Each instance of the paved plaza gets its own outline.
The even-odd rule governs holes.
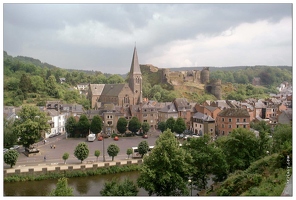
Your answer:
[[[137,147],[140,142],[144,140],[148,142],[149,146],[154,146],[156,141],[159,136],[160,132],[156,131],[154,132],[148,133],[148,137],[149,138],[145,139],[140,136],[126,137],[120,137],[118,141],[113,140],[113,138],[107,138],[103,141],[96,140],[92,142],[88,142],[85,138],[66,138],[65,135],[62,135],[51,138],[46,139],[47,141],[45,144],[41,141],[35,144],[39,150],[39,154],[27,157],[23,152],[25,150],[22,148],[18,149],[20,153],[16,164],[13,168],[18,168],[31,166],[46,165],[56,165],[64,163],[62,157],[65,152],[69,153],[69,159],[67,160],[67,164],[79,164],[82,162],[74,156],[74,151],[76,147],[80,142],[84,142],[88,145],[89,151],[89,157],[83,162],[92,161],[96,161],[97,158],[94,155],[95,150],[99,150],[101,152],[97,162],[103,162],[103,145],[105,150],[105,161],[107,162],[113,159],[107,154],[107,149],[110,144],[116,144],[120,148],[120,152],[114,159],[114,161],[118,160],[126,160],[128,157],[126,153],[128,148]],[[8,169],[11,167],[4,163],[4,169]],[[55,146],[55,148],[51,148],[51,146]],[[43,158],[46,157],[46,160]]]

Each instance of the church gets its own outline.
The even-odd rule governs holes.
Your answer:
[[[88,98],[90,99],[91,105],[91,109],[99,109],[102,105],[111,103],[117,106],[128,108],[131,105],[136,105],[141,104],[143,100],[142,97],[142,74],[140,68],[136,47],[134,47],[134,50],[131,65],[129,76],[129,83],[121,84],[89,84]]]

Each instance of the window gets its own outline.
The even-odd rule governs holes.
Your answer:
[[[222,122],[224,122],[224,118],[222,118]]]
[[[233,120],[230,118],[227,120],[230,122]]]
[[[147,120],[143,120],[143,122],[147,122]]]
[[[228,128],[231,128],[231,125],[228,125]]]
[[[202,126],[203,125],[200,125],[200,129]]]
[[[243,119],[243,122],[246,122],[246,119]]]
[[[210,129],[210,132],[213,132],[213,129]]]
[[[239,125],[237,125],[237,128],[239,128]]]
[[[236,122],[239,122],[239,118],[237,118]]]
[[[224,128],[224,124],[222,124],[222,128]]]
[[[243,125],[243,128],[246,128],[246,125]]]

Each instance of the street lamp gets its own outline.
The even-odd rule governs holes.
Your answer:
[[[190,183],[191,187],[191,197],[192,195],[192,180],[190,179],[187,181]]]

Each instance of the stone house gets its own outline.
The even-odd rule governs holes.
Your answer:
[[[249,113],[246,109],[238,108],[228,108],[223,110],[221,110],[216,119],[216,127],[217,133],[219,136],[228,135],[233,129],[238,128],[245,128],[249,130],[250,128],[250,117]]]
[[[203,136],[205,134],[210,134],[213,138],[215,135],[215,119],[208,115],[206,115],[200,112],[197,112],[193,115],[192,120],[193,133],[199,135],[199,136]]]

